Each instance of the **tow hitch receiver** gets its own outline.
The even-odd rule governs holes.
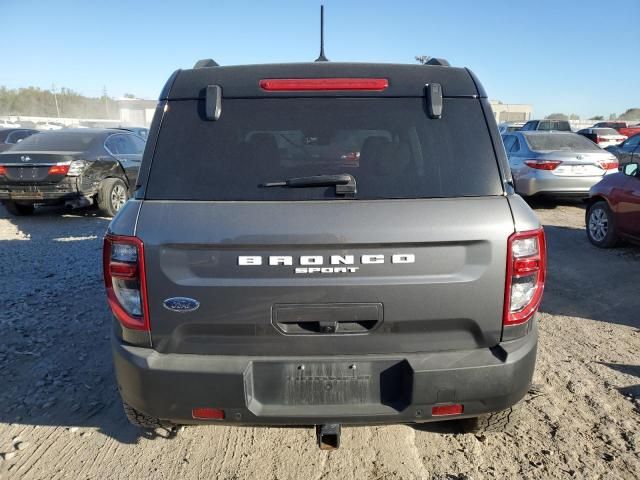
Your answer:
[[[340,447],[341,425],[339,424],[323,424],[321,425],[316,425],[316,432],[318,444],[321,450],[334,450]]]

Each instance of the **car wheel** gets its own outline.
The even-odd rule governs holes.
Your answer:
[[[510,432],[518,422],[520,414],[520,405],[517,404],[509,408],[501,411],[483,415],[476,417],[460,420],[460,426],[463,433],[472,433],[476,434],[487,433],[499,433]]]
[[[586,214],[586,233],[589,240],[593,245],[602,248],[608,248],[613,247],[619,243],[619,239],[615,231],[615,226],[612,212],[606,201],[598,201],[589,207]]]
[[[113,217],[122,207],[127,201],[129,196],[127,187],[122,180],[115,178],[109,178],[104,180],[101,184],[98,196],[98,206],[101,212],[108,216]]]
[[[160,428],[170,430],[175,430],[178,426],[170,422],[158,419],[158,418],[147,415],[137,410],[123,401],[123,408],[126,416],[129,422],[136,427],[149,430]]]
[[[30,215],[34,213],[35,207],[33,204],[19,204],[11,201],[4,203],[6,209],[13,215],[17,216],[21,216]]]

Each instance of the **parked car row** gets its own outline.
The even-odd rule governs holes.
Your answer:
[[[611,128],[615,130],[620,134],[629,137],[640,133],[640,124],[631,125],[627,122],[619,121],[614,121],[612,122],[600,122],[595,124],[592,128]]]
[[[5,142],[10,141],[9,148],[0,153],[0,200],[11,214],[18,215],[33,214],[36,204],[52,205],[57,204],[72,208],[97,205],[104,215],[113,216],[133,193],[146,140],[127,129],[68,129],[34,133],[16,140],[19,129],[11,129],[5,136]],[[0,138],[6,134],[0,130]]]
[[[603,148],[610,147],[614,147],[621,144],[633,136],[640,134],[640,125],[631,126],[626,122],[617,122],[599,122],[589,128],[581,129],[577,133],[584,136],[598,145]],[[543,120],[531,120],[525,123],[519,122],[506,122],[499,125],[500,134],[502,135],[516,131],[560,131],[571,132],[572,130],[569,122],[564,120],[557,120],[545,119]],[[613,152],[617,156],[617,152]]]
[[[93,121],[81,121],[72,125],[65,125],[64,123],[52,121],[39,122],[27,121],[23,120],[17,121],[13,121],[0,119],[0,129],[15,129],[19,128],[40,131],[61,130],[67,128],[118,128],[130,130],[143,138],[146,138],[148,134],[148,128],[142,127],[134,127],[124,126],[113,127]]]
[[[617,246],[622,240],[640,241],[640,135],[633,136],[619,145],[611,145],[603,149],[607,137],[619,136],[618,132],[607,126],[583,130],[582,135],[566,132],[551,132],[519,130],[503,134],[502,138],[509,162],[516,192],[525,197],[544,196],[571,196],[588,199],[585,221],[587,237],[592,244],[604,248]],[[603,139],[595,142],[588,140],[590,134]]]

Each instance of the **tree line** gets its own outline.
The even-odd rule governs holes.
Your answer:
[[[9,89],[4,86],[0,86],[0,115],[60,117],[115,119],[119,118],[118,106],[115,100],[105,94],[100,97],[87,97],[65,87],[56,92],[35,87],[31,87],[15,89]]]
[[[619,115],[613,113],[608,116],[608,120],[612,121],[616,120],[633,122],[634,121],[640,121],[640,108],[629,108],[623,113]],[[545,119],[560,120],[575,120],[579,119],[579,116],[574,114],[567,115],[562,113],[553,113],[546,116]],[[590,118],[588,120],[601,121],[605,120],[604,115],[597,115]]]

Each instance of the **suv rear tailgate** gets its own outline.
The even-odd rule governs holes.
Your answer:
[[[136,230],[144,243],[152,344],[161,353],[187,353],[231,355],[311,355],[428,352],[484,348],[496,345],[501,337],[507,239],[514,229],[510,208],[505,196],[469,198],[368,201],[246,202],[184,201],[143,201]],[[199,301],[199,309],[181,313],[162,306],[164,299],[184,296]],[[296,272],[302,256],[321,257],[322,264],[310,265],[317,270]],[[353,256],[353,265],[335,265],[330,264],[332,254],[348,260]],[[239,265],[239,257],[260,257],[261,265]],[[279,257],[269,266],[269,256],[290,258],[291,264]]]

